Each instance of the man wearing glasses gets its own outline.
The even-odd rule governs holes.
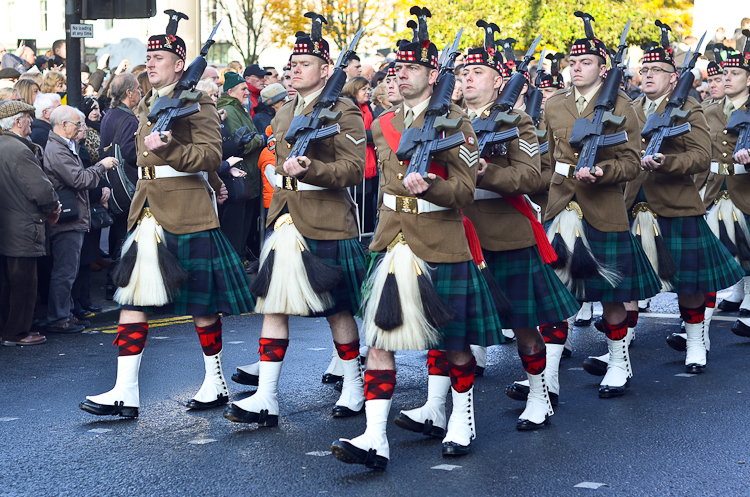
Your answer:
[[[685,366],[688,374],[704,373],[706,366],[706,353],[709,347],[708,328],[716,291],[731,286],[744,275],[739,266],[710,230],[704,218],[706,210],[692,176],[708,169],[711,145],[708,125],[701,106],[694,98],[688,97],[682,109],[689,116],[676,119],[675,126],[689,121],[691,129],[688,133],[665,140],[660,152],[642,156],[640,176],[627,184],[625,192],[626,206],[632,210],[636,235],[640,234],[644,247],[649,248],[649,241],[657,231],[670,253],[657,255],[656,241],[647,253],[662,282],[663,290],[677,292],[681,317],[685,322],[687,337]],[[663,114],[678,78],[672,48],[657,46],[647,50],[644,56],[642,71],[644,96],[634,101],[634,107],[642,130],[649,116],[655,113]],[[644,139],[641,143],[643,155],[648,141]],[[632,301],[630,309],[638,309]]]

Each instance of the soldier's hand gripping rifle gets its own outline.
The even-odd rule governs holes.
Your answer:
[[[654,113],[648,117],[641,134],[645,138],[650,140],[643,156],[654,156],[661,151],[664,139],[682,135],[692,130],[689,121],[676,126],[674,124],[677,119],[686,119],[692,112],[682,110],[692,88],[695,78],[692,71],[697,59],[701,54],[699,51],[706,34],[705,32],[691,57],[688,51],[676,85],[669,97],[665,110],[661,115]],[[655,162],[661,162],[661,157],[654,157]]]
[[[750,150],[750,111],[737,109],[731,113],[726,129],[727,132],[738,136],[738,138],[734,153],[735,154],[741,150]],[[743,52],[744,58],[750,58],[750,30],[746,29],[742,31],[746,38],[745,46]]]
[[[341,52],[331,75],[314,105],[314,109],[310,115],[298,115],[294,117],[289,129],[284,138],[292,147],[289,157],[298,157],[306,154],[310,145],[337,135],[340,131],[340,125],[335,123],[342,116],[340,111],[332,111],[346,82],[346,74],[344,70],[355,53],[356,46],[363,32],[363,28],[360,28],[345,51]],[[320,26],[325,20],[322,15],[307,13],[306,17],[314,16],[311,37],[314,41],[320,32]]]
[[[454,65],[455,59],[459,53],[458,48],[463,30],[461,27],[451,46],[444,51],[439,62],[439,74],[431,98],[430,103],[425,111],[425,119],[421,128],[406,128],[402,134],[396,154],[399,161],[410,161],[405,177],[414,172],[418,172],[425,180],[429,182],[428,174],[431,161],[434,155],[456,147],[465,142],[466,139],[462,131],[446,137],[442,136],[445,130],[455,130],[461,128],[462,118],[449,119],[451,98],[455,84]],[[420,23],[424,21],[420,18]]]
[[[596,102],[594,115],[591,120],[584,118],[579,118],[575,121],[569,142],[574,147],[582,149],[575,170],[576,174],[582,168],[588,168],[593,172],[595,168],[597,152],[600,147],[607,147],[619,145],[628,142],[628,137],[626,131],[605,135],[604,130],[605,124],[612,124],[619,127],[625,123],[625,116],[615,116],[613,112],[623,77],[622,57],[627,46],[626,39],[631,22],[629,18],[621,36],[619,46],[603,84]],[[579,11],[574,14],[583,18],[587,33],[593,33],[590,23],[593,19],[589,14],[584,14]]]
[[[528,82],[524,74],[541,39],[541,34],[534,41],[525,55],[523,60],[517,67],[517,71],[512,76],[501,92],[498,98],[490,109],[490,114],[487,119],[476,118],[471,122],[478,139],[479,157],[493,156],[493,148],[500,144],[500,154],[494,155],[504,155],[506,142],[519,138],[519,129],[515,127],[501,132],[497,131],[502,125],[516,125],[522,117],[518,114],[512,115],[508,114],[514,107],[524,87]]]
[[[539,151],[540,155],[545,155],[548,151],[549,144],[547,140],[547,130],[540,130],[539,126],[541,115],[541,109],[543,97],[542,91],[535,87],[530,87],[526,95],[526,112],[531,118],[536,129],[536,133],[539,143]],[[544,72],[543,65],[545,58],[545,51],[543,48],[537,68],[537,85],[540,80],[541,76]]]
[[[201,50],[200,55],[193,60],[181,77],[174,90],[172,97],[166,96],[159,97],[155,102],[147,119],[154,124],[152,132],[162,133],[171,129],[177,119],[192,115],[200,111],[199,101],[202,95],[200,91],[195,91],[195,87],[202,76],[207,66],[206,56],[210,48],[215,42],[213,38],[221,22],[220,20],[213,29],[207,41]],[[164,11],[174,20],[174,28],[176,32],[176,23],[179,18],[188,18],[185,15],[171,10]],[[166,136],[162,135],[162,140],[166,142]]]

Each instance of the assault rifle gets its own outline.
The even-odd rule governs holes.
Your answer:
[[[155,102],[147,119],[154,124],[152,132],[162,133],[171,129],[177,119],[189,116],[198,113],[200,109],[199,101],[202,95],[200,91],[195,91],[195,87],[205,71],[207,65],[206,56],[210,48],[215,42],[213,38],[221,22],[220,20],[213,29],[207,41],[201,50],[199,56],[193,60],[181,77],[173,92],[173,97],[165,96],[159,97]],[[162,140],[166,141],[166,137],[162,135]]]
[[[510,115],[509,113],[514,107],[523,88],[528,82],[525,75],[526,70],[541,39],[541,34],[534,41],[525,55],[523,60],[517,67],[517,71],[512,76],[490,109],[490,114],[486,120],[479,117],[472,120],[472,125],[478,139],[479,157],[486,157],[494,155],[505,155],[505,144],[519,137],[519,129],[515,127],[501,132],[497,131],[502,125],[515,125],[520,121],[521,115]],[[500,146],[499,153],[493,153],[493,148]]]
[[[539,130],[539,126],[541,115],[541,109],[543,97],[542,91],[535,87],[530,87],[526,95],[526,112],[531,118],[536,129],[536,133],[539,143],[539,152],[541,156],[547,153],[549,144],[547,140],[547,130]],[[543,49],[537,68],[537,80],[539,80],[541,75],[544,73],[543,66],[545,51]]]
[[[454,65],[455,59],[459,53],[458,48],[462,34],[464,28],[460,28],[450,48],[442,52],[439,63],[439,74],[428,106],[425,112],[425,119],[421,128],[406,128],[402,134],[396,154],[399,161],[410,161],[405,177],[414,172],[418,172],[427,182],[429,169],[432,157],[436,154],[457,147],[467,140],[462,131],[446,137],[442,136],[446,130],[455,130],[461,128],[462,118],[449,119],[451,98],[455,84]]]
[[[342,116],[340,111],[333,112],[332,110],[338,99],[347,77],[344,69],[355,52],[356,46],[363,32],[363,28],[359,29],[347,49],[340,54],[331,76],[326,83],[314,106],[313,112],[309,116],[300,114],[294,117],[289,129],[284,138],[292,147],[289,157],[304,156],[311,144],[333,137],[340,132],[340,124],[323,125],[327,122],[335,122]]]
[[[735,154],[743,149],[750,150],[750,112],[747,110],[739,110],[739,109],[732,112],[726,130],[729,133],[733,135],[738,135],[737,143],[734,152]],[[750,30],[745,29],[741,32],[745,35],[746,40],[750,40]],[[748,45],[750,45],[750,41],[746,41],[744,50],[742,50],[747,58]]]
[[[608,135],[604,135],[604,124],[612,124],[618,127],[623,125],[626,120],[626,116],[616,116],[612,113],[614,109],[623,75],[623,69],[621,65],[624,52],[627,46],[626,39],[631,23],[630,18],[622,32],[617,52],[614,57],[595,104],[595,112],[591,120],[584,118],[576,118],[569,142],[573,147],[582,149],[575,170],[576,174],[581,168],[587,167],[593,172],[596,162],[597,153],[599,148],[619,145],[628,142],[627,132],[623,131]],[[590,19],[584,18],[584,23],[590,23]]]
[[[655,112],[648,117],[641,134],[645,138],[650,140],[643,156],[653,156],[661,151],[664,139],[682,135],[692,130],[689,121],[675,126],[675,120],[680,119],[686,119],[692,112],[682,110],[692,88],[695,78],[692,70],[697,59],[700,55],[699,50],[707,33],[703,34],[691,58],[689,51],[686,55],[680,75],[675,87],[669,97],[664,113],[660,115]],[[660,158],[654,158],[655,162],[660,162]]]

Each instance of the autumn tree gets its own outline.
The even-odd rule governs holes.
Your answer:
[[[288,2],[283,0],[216,0],[217,4],[223,11],[223,17],[229,23],[230,43],[240,54],[246,65],[256,63],[261,53],[273,43],[269,32],[278,18],[283,15]]]

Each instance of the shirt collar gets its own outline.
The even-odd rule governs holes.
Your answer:
[[[747,95],[731,101],[734,107],[734,109],[739,109],[747,102],[750,95]]]
[[[588,93],[584,95],[580,93],[577,87],[574,87],[574,94],[576,103],[580,97],[583,96],[587,106],[589,102],[590,103],[594,96],[599,90],[603,83],[601,83],[593,89]]]
[[[404,101],[404,117],[408,111],[408,110],[412,110],[414,118],[412,122],[416,121],[419,115],[424,111],[425,111],[429,104],[431,99],[431,97],[423,101],[413,107],[409,107]]]
[[[61,139],[65,141],[68,146],[68,148],[72,151],[74,155],[78,155],[78,143],[65,137],[61,135],[58,135]]]
[[[310,94],[303,98],[298,92],[298,105],[301,100],[303,108],[304,109],[311,103],[315,101],[320,95],[325,87],[321,87],[320,89]]]
[[[486,105],[475,110],[469,109],[467,107],[467,113],[472,111],[476,113],[477,117],[482,117],[485,111],[491,107],[494,103],[494,101],[492,101],[487,104]]]
[[[665,98],[667,98],[671,92],[668,92],[663,95],[655,100],[651,100],[646,96],[644,96],[644,103],[643,107],[644,111],[647,110],[652,102],[655,103],[655,109],[658,109],[661,104]]]
[[[152,88],[152,93],[150,98],[148,102],[149,107],[153,106],[156,100],[157,99],[164,96],[168,96],[174,89],[179,82],[178,80],[177,82],[162,88],[158,90]]]

